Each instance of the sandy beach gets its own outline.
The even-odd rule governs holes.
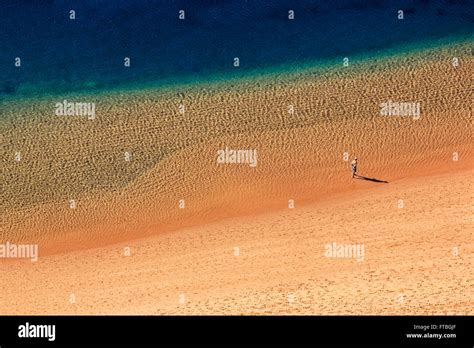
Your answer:
[[[238,218],[109,246],[43,257],[36,263],[25,260],[2,264],[3,293],[2,308],[8,314],[221,314],[472,314],[473,281],[467,270],[473,268],[472,205],[468,203],[472,197],[472,173],[465,172],[403,180],[334,197],[323,202],[251,218]],[[365,248],[364,260],[329,258],[325,256],[325,244],[334,243],[363,243]],[[397,208],[400,196],[406,203],[405,208]],[[453,251],[457,246],[460,252],[457,256]],[[130,256],[125,255],[129,247]]]
[[[472,80],[474,64],[468,43],[399,56],[321,70],[311,68],[298,73],[170,89],[112,93],[93,97],[63,96],[29,103],[18,101],[14,108],[1,106],[7,116],[2,124],[2,175],[7,183],[2,191],[2,242],[39,244],[39,261],[0,259],[1,289],[0,307],[2,314],[473,314],[473,219]],[[54,116],[54,103],[64,99],[96,102],[96,119]],[[257,150],[257,165],[217,163],[218,150],[226,148]],[[381,104],[390,101],[420,103],[420,117],[381,115]],[[326,257],[324,248],[331,243],[364,245],[364,259]],[[360,179],[352,179],[348,162],[357,155]],[[453,55],[460,58],[459,67],[451,65]]]

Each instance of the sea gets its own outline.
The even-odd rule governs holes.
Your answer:
[[[250,74],[261,74],[279,67],[294,69],[311,64],[320,64],[332,60],[361,56],[369,57],[432,45],[443,42],[474,41],[474,0],[292,0],[40,0],[0,0],[0,98],[40,96],[65,93],[136,89],[152,86],[157,87],[186,82],[209,81],[223,77],[231,79]]]

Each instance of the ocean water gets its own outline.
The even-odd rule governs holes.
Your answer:
[[[425,0],[335,0],[331,1],[231,0],[75,0],[1,0],[0,5],[0,98],[8,96],[38,96],[64,92],[91,91],[164,84],[174,81],[205,80],[220,74],[231,77],[251,71],[264,71],[280,65],[297,67],[311,61],[319,61],[370,54],[414,44],[424,45],[442,40],[472,40],[474,31],[474,0],[433,1]],[[131,67],[124,67],[124,57],[131,58]],[[15,67],[15,57],[21,57],[21,68]],[[404,10],[404,20],[397,19],[399,9]],[[180,9],[185,11],[185,20],[178,19]],[[294,11],[294,20],[288,19],[289,9]],[[239,58],[239,68],[233,66],[235,56]],[[69,19],[70,10],[74,10],[76,19]]]

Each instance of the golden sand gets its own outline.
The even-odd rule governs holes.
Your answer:
[[[472,313],[472,233],[472,171],[473,165],[471,76],[474,66],[466,44],[410,55],[324,71],[316,69],[290,75],[176,89],[102,95],[85,101],[96,102],[97,119],[54,116],[54,103],[75,97],[44,98],[32,104],[20,102],[13,109],[2,107],[7,116],[2,124],[2,175],[7,181],[2,193],[2,242],[39,243],[40,259],[36,264],[26,260],[1,260],[2,314],[89,313],[300,313],[315,314]],[[333,242],[362,243],[367,247],[364,261],[327,259],[324,255],[324,244]],[[217,150],[225,148],[258,150],[258,166],[216,164]],[[421,102],[421,118],[380,116],[380,103],[390,100]],[[359,156],[360,175],[385,181],[389,184],[352,179],[343,152]],[[461,59],[458,68],[451,65],[453,54]],[[131,246],[132,256],[123,256],[125,246]],[[131,152],[132,161],[124,161],[124,152]],[[21,162],[14,161],[15,152],[21,152]],[[76,304],[69,303],[70,294],[76,294]],[[76,200],[77,207],[70,210],[70,199]],[[186,112],[180,115],[179,104],[185,104]],[[288,200],[295,201],[294,209],[288,209]],[[461,253],[454,257],[452,248],[458,247]],[[185,209],[179,208],[179,199],[185,200]],[[294,115],[288,112],[289,105],[294,105]],[[233,255],[237,246],[241,255]]]
[[[12,262],[0,269],[3,285],[2,313],[61,314],[410,314],[472,314],[473,286],[472,270],[474,262],[472,206],[469,202],[473,188],[465,184],[473,179],[470,173],[458,173],[395,181],[387,185],[341,195],[316,203],[250,218],[236,218],[110,246],[43,257],[36,264],[27,260]],[[365,243],[364,261],[358,262],[354,259],[330,259],[325,256],[325,243]],[[404,208],[398,208],[398,199],[404,199]],[[126,247],[130,247],[130,256],[125,256]],[[460,254],[452,252],[457,246]]]

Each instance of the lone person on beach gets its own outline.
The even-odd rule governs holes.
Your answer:
[[[355,157],[353,161],[351,163],[352,174],[352,178],[354,178],[357,174],[356,175],[357,169],[357,157]]]

